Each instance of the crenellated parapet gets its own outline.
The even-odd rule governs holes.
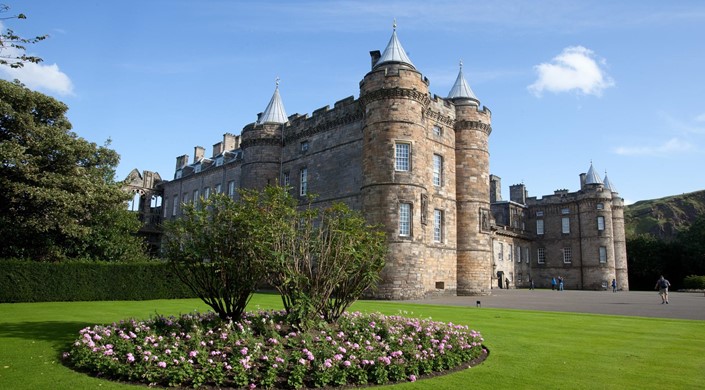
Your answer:
[[[424,93],[414,89],[396,87],[394,88],[373,90],[360,97],[360,101],[363,106],[367,106],[371,102],[379,100],[395,99],[400,98],[410,99],[416,101],[426,107],[430,104],[430,98],[427,93]]]
[[[359,102],[351,96],[345,99],[336,102],[333,109],[327,106],[315,110],[310,117],[306,115],[299,115],[290,117],[290,123],[284,130],[284,143],[287,144],[344,126],[357,122],[363,119],[364,115]]]

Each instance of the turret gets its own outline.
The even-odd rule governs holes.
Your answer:
[[[457,228],[457,295],[480,295],[489,294],[492,284],[493,270],[492,266],[490,229],[489,156],[488,138],[491,132],[491,113],[487,108],[479,109],[480,102],[470,88],[463,75],[461,62],[458,77],[447,98],[454,104],[456,117],[455,126],[456,148]]]
[[[610,191],[612,196],[612,223],[614,235],[613,239],[615,263],[615,276],[619,288],[623,290],[629,290],[627,259],[624,212],[624,201],[619,195],[615,187],[608,178],[606,172],[604,182],[605,189]]]
[[[269,184],[275,184],[280,176],[283,132],[285,125],[288,121],[279,92],[279,80],[277,79],[274,93],[264,112],[259,115],[257,121],[244,127],[241,134],[241,142],[240,147],[243,152],[243,161],[241,167],[241,188],[249,188],[260,189]],[[227,136],[224,142],[227,147],[230,142]]]
[[[425,248],[423,243],[426,211],[423,199],[428,199],[427,182],[431,156],[423,152],[426,140],[426,130],[423,124],[424,113],[430,102],[427,80],[416,69],[406,54],[397,37],[395,24],[391,39],[383,53],[371,51],[372,61],[379,55],[371,70],[360,83],[360,100],[364,113],[362,170],[363,181],[361,189],[362,209],[369,222],[382,225],[388,236],[389,253],[377,294],[380,298],[395,299],[420,299],[428,288],[424,280],[427,269],[424,258]]]

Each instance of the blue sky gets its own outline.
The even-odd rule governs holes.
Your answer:
[[[79,136],[102,145],[109,137],[122,159],[116,175],[122,179],[133,169],[158,171],[165,180],[173,178],[176,155],[193,154],[194,145],[206,146],[207,154],[226,131],[237,134],[267,106],[279,76],[281,96],[288,114],[306,114],[344,98],[359,95],[359,82],[370,69],[369,51],[385,49],[396,17],[398,37],[416,67],[430,80],[431,93],[446,97],[457,75],[460,59],[465,77],[481,102],[493,112],[490,146],[491,173],[501,176],[505,200],[511,184],[525,183],[530,196],[548,195],[557,189],[578,190],[580,172],[586,172],[592,162],[602,178],[606,174],[627,203],[705,189],[705,2],[699,1],[449,1],[146,1],[4,1],[14,13],[26,13],[28,20],[4,20],[4,25],[25,36],[49,34],[51,38],[30,47],[28,51],[45,59],[39,66],[29,65],[17,72],[0,69],[2,79],[20,79],[29,87],[53,96],[69,105],[68,116]]]

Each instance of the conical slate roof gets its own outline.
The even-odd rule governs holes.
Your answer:
[[[479,103],[479,101],[470,87],[463,76],[462,67],[463,65],[461,60],[460,62],[460,69],[456,80],[448,95],[447,99],[468,99],[473,100]]]
[[[607,174],[605,171],[605,177],[603,183],[605,188],[610,190],[612,192],[618,192],[614,186],[609,180],[607,176]]]
[[[387,46],[379,59],[376,63],[374,67],[375,68],[385,63],[402,63],[407,65],[415,69],[413,64],[407,55],[397,37],[396,30],[396,21],[393,26],[393,33]]]
[[[586,184],[603,184],[603,183],[599,176],[595,171],[593,167],[592,162],[586,176]]]
[[[276,81],[276,87],[273,95],[270,101],[265,110],[257,121],[257,124],[271,123],[275,123],[282,124],[287,122],[288,118],[286,113],[280,96],[278,87],[279,83],[279,78]]]

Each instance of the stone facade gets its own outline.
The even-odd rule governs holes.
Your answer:
[[[289,185],[302,200],[309,194],[317,194],[315,204],[323,206],[336,202],[343,202],[362,212],[370,223],[381,225],[388,236],[389,254],[376,297],[384,299],[414,299],[437,295],[483,295],[498,287],[524,287],[532,277],[540,287],[549,275],[565,275],[568,288],[600,288],[603,280],[616,275],[622,287],[626,287],[626,260],[621,199],[611,192],[592,185],[586,186],[576,193],[546,197],[541,200],[526,197],[525,189],[512,188],[510,201],[502,202],[499,178],[489,174],[489,137],[492,130],[490,110],[480,105],[460,74],[457,82],[468,91],[443,98],[429,93],[429,81],[413,66],[396,39],[396,32],[384,53],[371,51],[372,70],[360,81],[360,98],[349,97],[305,115],[293,114],[283,123],[265,121],[271,113],[260,114],[257,122],[244,126],[240,136],[225,134],[223,140],[213,146],[212,156],[206,158],[204,147],[195,147],[193,163],[188,164],[188,156],[178,156],[174,180],[161,182],[158,188],[163,196],[162,217],[179,218],[182,204],[222,192],[235,196],[235,188],[261,188],[268,184],[281,183]],[[561,213],[564,208],[571,210],[571,235],[560,234]],[[534,229],[537,211],[543,211],[545,232],[539,235]],[[559,251],[567,246],[573,250],[571,263],[564,263]],[[607,227],[599,233],[595,227],[596,216],[604,216]],[[535,255],[541,247],[547,255],[544,263],[538,264]],[[607,262],[600,262],[597,250],[606,247]],[[396,56],[389,49],[401,50],[401,56]],[[278,86],[272,101],[279,98]]]

